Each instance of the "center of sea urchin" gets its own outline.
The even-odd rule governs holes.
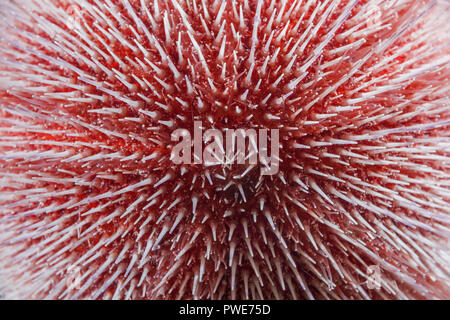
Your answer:
[[[144,1],[45,1],[33,3],[31,13],[20,10],[4,50],[7,60],[0,69],[11,84],[0,96],[3,127],[24,129],[16,134],[27,143],[0,147],[5,154],[1,168],[15,181],[1,190],[6,199],[3,223],[8,226],[4,238],[8,245],[18,244],[17,253],[10,258],[30,277],[10,276],[33,289],[25,294],[58,298],[331,298],[381,298],[429,295],[430,272],[440,279],[433,292],[437,296],[446,294],[440,285],[443,264],[437,253],[441,237],[448,233],[442,218],[448,211],[440,182],[447,174],[439,161],[445,154],[439,138],[444,135],[446,115],[435,101],[444,98],[449,89],[435,85],[448,82],[448,72],[438,72],[446,60],[437,60],[426,41],[440,38],[434,24],[427,19],[419,30],[414,23],[433,8],[425,1],[405,1],[394,6],[382,6],[380,1]],[[232,165],[176,164],[169,159],[175,143],[170,136],[175,129],[186,129],[193,135],[194,121],[200,121],[205,129],[279,129],[280,167],[276,175],[261,176],[262,165]],[[383,267],[382,291],[369,291],[364,285],[367,266]],[[75,270],[80,286],[70,286],[71,270]],[[379,14],[374,22],[370,9],[375,3]],[[430,255],[414,244],[428,245]],[[425,115],[416,111],[417,105],[427,111]]]

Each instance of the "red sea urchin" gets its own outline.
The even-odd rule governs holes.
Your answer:
[[[450,31],[448,5],[439,1],[387,0],[297,0],[16,0],[0,4],[0,251],[0,281],[8,298],[217,299],[221,298],[336,299],[450,298],[449,124]],[[174,164],[169,157],[174,146],[170,133],[180,127],[192,132],[194,121],[202,121],[204,128],[280,129],[280,165],[277,175],[261,176],[261,165],[229,164],[209,166],[201,164]]]

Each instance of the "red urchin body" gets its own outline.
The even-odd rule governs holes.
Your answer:
[[[445,7],[433,1],[200,1],[67,1],[46,0],[0,6],[10,16],[1,23],[0,96],[0,230],[0,274],[12,298],[129,298],[136,299],[303,298],[448,298],[449,176],[449,74],[448,23],[437,13]],[[182,128],[192,131],[194,121],[202,121],[204,128],[280,129],[280,166],[277,175],[261,176],[261,165],[229,165],[175,164],[169,159],[173,145],[171,131]],[[371,266],[379,272],[377,288],[366,285]]]

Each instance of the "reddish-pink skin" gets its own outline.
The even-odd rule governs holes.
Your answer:
[[[63,162],[59,159],[39,160],[0,160],[0,172],[36,177],[35,172],[63,179],[72,176],[59,170],[68,170],[91,183],[77,187],[76,193],[62,196],[48,196],[47,200],[22,202],[24,195],[9,201],[0,200],[0,220],[25,226],[42,221],[49,223],[77,211],[82,213],[111,201],[118,201],[95,214],[72,216],[59,230],[81,221],[87,222],[79,230],[81,234],[97,221],[119,209],[122,213],[143,194],[150,196],[161,188],[148,185],[122,195],[43,214],[20,215],[25,212],[52,204],[77,203],[89,197],[119,190],[148,178],[156,183],[170,171],[172,179],[162,185],[164,193],[154,205],[144,211],[145,201],[124,218],[117,217],[90,231],[89,241],[61,254],[61,259],[77,260],[97,243],[121,230],[127,235],[97,249],[103,254],[89,264],[81,267],[81,274],[98,269],[108,258],[117,256],[127,242],[131,246],[118,268],[126,269],[134,253],[141,252],[150,236],[156,237],[165,225],[171,227],[180,211],[185,215],[174,234],[165,236],[158,250],[150,252],[144,284],[146,290],[133,293],[130,298],[160,299],[193,298],[192,281],[200,266],[208,241],[212,242],[211,258],[205,261],[205,274],[196,296],[202,298],[246,298],[244,279],[255,277],[254,268],[244,254],[248,251],[242,221],[247,221],[255,261],[267,285],[260,288],[263,298],[310,298],[303,289],[264,214],[268,210],[296,262],[301,279],[315,298],[362,298],[349,281],[342,280],[327,258],[315,249],[297,223],[297,218],[314,234],[320,234],[322,243],[341,266],[353,264],[362,268],[375,263],[361,249],[349,243],[344,244],[360,254],[361,260],[344,252],[335,233],[315,217],[329,221],[365,243],[365,247],[374,252],[386,262],[415,278],[418,283],[433,290],[439,297],[449,297],[449,288],[426,273],[401,265],[409,254],[386,245],[382,239],[371,239],[362,225],[354,225],[335,207],[331,207],[315,192],[305,193],[291,178],[296,174],[307,184],[315,183],[347,211],[357,210],[366,221],[373,222],[374,214],[363,208],[343,201],[332,194],[331,190],[350,191],[363,201],[374,202],[381,206],[383,202],[362,190],[353,190],[346,184],[312,174],[310,170],[337,175],[350,172],[368,184],[394,189],[397,185],[380,177],[387,174],[392,180],[404,176],[437,180],[435,176],[398,163],[386,165],[364,165],[350,157],[342,157],[352,168],[322,155],[337,153],[348,146],[314,146],[307,150],[294,148],[293,143],[307,145],[382,130],[450,119],[449,111],[433,114],[419,114],[400,123],[388,120],[362,124],[358,120],[381,113],[392,112],[401,101],[413,99],[415,93],[434,83],[449,83],[449,68],[422,76],[394,92],[376,96],[357,110],[343,112],[318,124],[304,124],[336,105],[345,105],[346,99],[357,98],[348,93],[361,85],[351,79],[307,111],[293,115],[299,106],[304,106],[350,71],[356,62],[375,46],[379,40],[395,33],[402,21],[411,17],[410,9],[400,10],[392,28],[369,35],[365,44],[346,53],[351,58],[326,70],[332,72],[320,79],[319,67],[337,57],[329,51],[355,41],[351,37],[331,40],[321,57],[309,69],[309,73],[288,99],[299,98],[290,104],[269,99],[265,106],[260,103],[270,92],[274,98],[287,93],[286,85],[302,73],[290,72],[276,87],[270,86],[278,78],[277,67],[285,68],[289,62],[284,40],[271,46],[269,52],[281,48],[279,56],[263,76],[254,71],[250,84],[243,81],[251,64],[245,60],[238,65],[233,62],[232,48],[242,46],[241,52],[250,53],[253,16],[245,12],[246,27],[241,29],[242,41],[237,44],[228,22],[224,30],[228,40],[224,61],[236,68],[238,88],[232,88],[236,77],[228,68],[226,80],[221,79],[221,64],[216,63],[219,45],[203,31],[201,18],[185,5],[186,12],[209,66],[217,92],[212,90],[187,34],[181,33],[183,56],[193,59],[198,78],[190,78],[197,92],[190,96],[185,82],[175,78],[167,65],[163,63],[157,50],[145,37],[136,40],[151,53],[147,58],[163,69],[162,79],[172,87],[167,90],[149,75],[156,73],[129,63],[125,66],[98,55],[98,60],[107,68],[120,70],[135,87],[131,89],[115,78],[108,77],[106,73],[68,55],[63,55],[42,44],[41,48],[49,57],[62,59],[96,78],[113,84],[113,89],[140,103],[139,108],[160,113],[157,120],[176,120],[175,128],[185,128],[192,131],[194,117],[208,123],[207,116],[212,116],[214,128],[280,128],[281,158],[280,172],[288,184],[275,177],[264,177],[265,186],[258,191],[252,190],[259,177],[259,169],[254,169],[240,182],[247,198],[247,203],[236,203],[237,183],[224,191],[215,190],[232,182],[215,179],[213,186],[199,178],[192,184],[194,176],[201,176],[208,169],[211,175],[222,172],[221,166],[183,165],[188,172],[180,175],[181,166],[167,160],[174,143],[170,139],[171,130],[109,95],[106,101],[97,100],[94,104],[80,103],[0,88],[0,104],[16,107],[21,105],[28,109],[45,114],[51,118],[20,118],[0,109],[0,125],[14,127],[8,120],[22,120],[54,132],[6,132],[1,134],[30,141],[25,145],[0,146],[0,152],[41,150],[70,151],[70,157],[81,153],[85,158],[108,149],[111,153],[120,151],[124,157],[140,153],[139,159],[123,161],[113,159]],[[413,147],[417,138],[448,137],[448,125],[431,130],[389,135],[365,142],[365,146],[383,146],[386,142],[409,141]],[[62,69],[43,58],[33,55],[24,58],[8,55],[8,59],[27,62],[55,72],[85,86],[85,92],[101,96],[106,94],[94,86],[79,80],[74,70]],[[157,23],[161,27],[154,29],[146,16],[138,15],[161,43],[181,74],[190,76],[192,71],[186,60],[180,62],[175,42],[166,42],[162,18]],[[102,40],[108,42],[117,56],[144,59],[142,52],[134,51],[115,40],[109,39],[96,28],[93,17],[86,13],[82,18]],[[49,258],[67,245],[77,242],[77,236],[73,235],[42,256],[29,261],[29,273],[34,274],[46,268]],[[320,273],[330,272],[337,286],[333,292],[319,290],[319,279],[302,260],[302,253],[311,257]],[[175,258],[196,233],[200,233],[191,248],[181,259],[181,265],[162,287],[162,292],[153,290],[176,262]],[[74,182],[56,183],[43,180],[21,187],[25,189],[44,188],[54,193],[75,188]],[[431,227],[437,222],[393,203],[384,206],[400,217],[411,217]],[[230,291],[231,269],[228,265],[230,242],[236,245],[235,255],[240,258],[234,294]],[[384,56],[395,55],[399,46],[410,41],[423,22],[419,21],[384,52]],[[100,276],[80,297],[90,298],[117,269],[111,269]],[[69,142],[98,143],[99,147],[33,145],[34,140]],[[414,298],[428,297],[402,283],[392,273],[385,271],[384,278],[397,281],[403,292]],[[395,58],[392,67],[373,72],[369,79],[390,75],[395,66],[414,57],[401,55]],[[432,159],[411,160],[445,173],[450,173],[448,164]],[[40,246],[52,233],[19,242],[25,246],[18,253],[34,246],[44,251],[47,246]],[[89,124],[127,135],[124,139],[86,128],[73,121],[78,119]],[[320,28],[304,51],[305,59],[322,41],[326,29]],[[446,243],[443,235],[419,228],[414,231],[434,242]],[[295,287],[281,291],[275,263],[280,263],[282,273]],[[121,274],[98,299],[112,297],[116,289],[127,278]],[[122,108],[121,114],[105,116],[87,111],[104,107]],[[292,32],[299,15],[292,18],[286,34],[296,39],[306,28],[306,23],[301,24],[296,34]],[[19,28],[53,42],[48,34],[15,21]],[[148,79],[157,92],[142,89],[130,74]],[[394,225],[402,230],[414,230],[389,217],[376,217],[387,226]],[[182,18],[170,3],[172,25],[184,30]],[[367,291],[371,298],[397,298],[384,289]],[[28,298],[59,297],[50,284],[48,288]],[[137,240],[140,230],[134,222],[140,216],[142,221],[152,216],[143,235]],[[112,1],[121,11],[124,22],[134,23],[121,1]],[[130,42],[136,38],[129,28],[116,23],[118,30]],[[138,92],[157,102],[164,102],[171,110],[165,111],[139,97]],[[39,43],[22,33],[20,46],[39,47]],[[256,70],[265,62],[261,44],[255,52]],[[424,97],[422,101],[435,101],[449,94],[442,90]],[[178,198],[182,200],[157,224],[164,208]],[[334,22],[348,2],[343,1],[327,21]],[[385,159],[386,153],[375,154],[362,151],[362,155],[374,160]],[[409,187],[418,191],[418,197],[427,200],[420,192],[429,190],[425,186],[412,183]],[[241,173],[248,167],[234,164],[228,177]],[[237,25],[232,9],[224,12],[224,19]],[[263,11],[260,32],[262,38],[269,18]],[[375,54],[362,69],[367,70],[381,59]],[[72,89],[43,84],[49,91],[60,92]],[[366,2],[361,0],[352,10],[349,18],[357,14]],[[193,222],[192,197],[198,197],[195,222]],[[297,207],[283,195],[299,200],[307,210]],[[142,123],[122,122],[123,117],[139,117]],[[0,194],[15,191],[15,186],[2,185]],[[202,97],[207,109],[198,111],[197,96]],[[54,285],[64,280],[67,274],[54,274]],[[135,275],[128,285],[141,281],[142,268]],[[159,157],[143,162],[139,160],[156,151]],[[362,283],[365,279],[349,268],[353,279]],[[59,7],[69,9],[67,1],[52,1]],[[105,173],[118,175],[115,181],[102,178]],[[258,288],[250,287],[250,296],[258,297]],[[244,102],[238,99],[247,89],[251,90]],[[264,118],[267,113],[279,116],[277,121]],[[420,43],[411,49],[412,54],[428,43]],[[173,98],[178,96],[190,106],[184,107]],[[259,91],[253,90],[259,78],[263,80]],[[415,1],[419,9],[431,1]],[[259,210],[261,198],[265,201],[264,213]],[[60,27],[75,34],[59,21],[54,21]],[[336,33],[352,27],[344,23]],[[308,19],[315,8],[309,8],[304,20]],[[305,90],[302,86],[311,81],[316,83]],[[172,191],[180,181],[183,185],[177,192]],[[304,168],[300,170],[292,167],[293,161]],[[390,156],[406,156],[401,152],[392,152]],[[9,65],[0,63],[0,74]],[[217,240],[212,241],[212,229],[216,230]],[[226,210],[233,210],[230,217],[223,217]],[[77,47],[80,53],[87,55],[85,48]],[[257,223],[253,222],[253,211],[257,212]],[[267,245],[260,228],[266,230]],[[46,12],[37,13],[52,21]],[[425,58],[431,61],[443,53]],[[232,239],[228,240],[230,229],[234,228]],[[102,43],[92,38],[96,45],[102,48]],[[164,142],[160,146],[154,142],[154,138]],[[450,153],[442,151],[439,155],[449,157]],[[219,28],[209,25],[216,35]],[[295,65],[306,62],[301,57]],[[283,30],[279,26],[274,38]],[[129,1],[135,7],[140,1]],[[298,127],[295,132],[285,127]],[[4,247],[18,245],[3,243]],[[276,283],[271,287],[269,277]],[[431,212],[435,209],[423,206]],[[237,106],[243,111],[236,113]]]

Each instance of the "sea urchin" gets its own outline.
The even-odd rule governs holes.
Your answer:
[[[0,282],[7,297],[63,299],[221,299],[365,299],[450,298],[450,208],[450,123],[449,92],[450,30],[448,5],[439,1],[411,0],[55,0],[14,0],[0,3]],[[192,134],[197,121],[205,129],[279,130],[279,167],[275,175],[262,175],[263,163],[176,163],[170,158],[176,144],[171,133],[180,128]]]

